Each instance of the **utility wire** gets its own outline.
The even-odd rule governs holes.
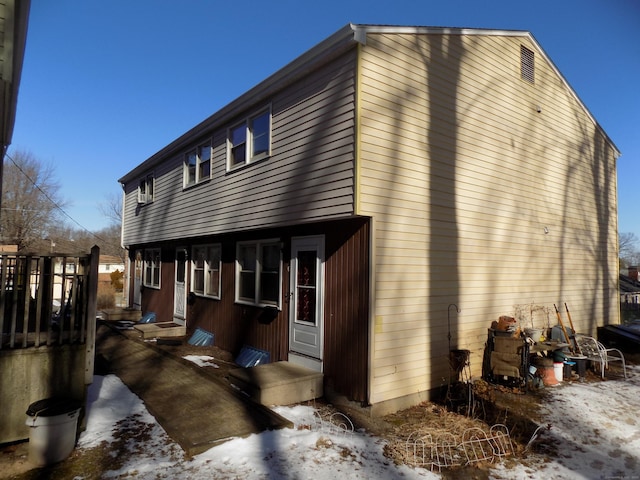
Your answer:
[[[108,242],[86,228],[68,213],[55,201],[49,196],[47,192],[42,189],[22,168],[8,153],[5,153],[6,158],[8,158],[12,163],[28,180],[35,188],[37,188],[48,201],[65,216],[69,219],[81,229],[98,240],[104,243],[108,243]]]

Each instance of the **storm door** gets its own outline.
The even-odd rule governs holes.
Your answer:
[[[141,310],[141,294],[143,282],[143,266],[142,251],[136,250],[134,256],[134,275],[133,298],[133,305],[132,305],[134,309]]]
[[[180,324],[184,325],[186,317],[187,279],[187,268],[188,264],[187,259],[187,250],[181,247],[176,249],[175,266],[174,299],[174,322]]]
[[[323,309],[324,299],[323,295],[324,271],[324,236],[319,236],[293,238],[291,248],[290,283],[290,328],[289,337],[290,361],[305,364],[321,371],[322,365],[323,331]]]

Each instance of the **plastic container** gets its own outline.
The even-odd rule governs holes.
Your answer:
[[[29,428],[29,461],[36,466],[44,466],[59,462],[67,458],[75,446],[76,440],[78,418],[81,408],[80,402],[66,398],[48,398],[32,403],[26,411],[26,424]]]
[[[572,379],[572,374],[573,368],[576,364],[575,362],[565,361],[564,364],[564,369],[563,374],[565,379],[570,380]]]
[[[562,382],[563,379],[564,365],[562,362],[554,362],[553,369],[554,367],[554,373],[555,377],[558,382]]]
[[[572,356],[568,358],[572,361],[576,363],[576,367],[579,378],[581,382],[585,381],[587,362],[587,356]]]
[[[543,329],[531,328],[525,328],[524,331],[526,336],[528,337],[535,342],[540,342],[543,334]]]
[[[544,386],[550,386],[557,385],[558,382],[555,376],[555,372],[553,367],[543,366],[539,366],[537,372],[542,380]]]

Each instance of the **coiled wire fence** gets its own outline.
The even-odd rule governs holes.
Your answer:
[[[439,471],[445,468],[470,465],[481,462],[493,463],[516,452],[507,427],[502,424],[496,424],[487,432],[477,427],[465,429],[460,439],[448,431],[434,435],[415,432],[409,435],[404,445],[404,462],[409,465]]]

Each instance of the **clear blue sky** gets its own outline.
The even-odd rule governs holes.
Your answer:
[[[105,2],[85,0],[33,0],[12,148],[30,151],[40,159],[54,164],[62,196],[72,203],[66,210],[81,226],[93,231],[109,224],[97,208],[110,195],[121,193],[117,179],[217,110],[349,22],[362,23],[530,30],[591,112],[623,153],[618,163],[619,231],[640,234],[640,0],[554,0],[516,1],[448,0],[340,1],[246,0],[239,2],[212,0],[112,0]]]

